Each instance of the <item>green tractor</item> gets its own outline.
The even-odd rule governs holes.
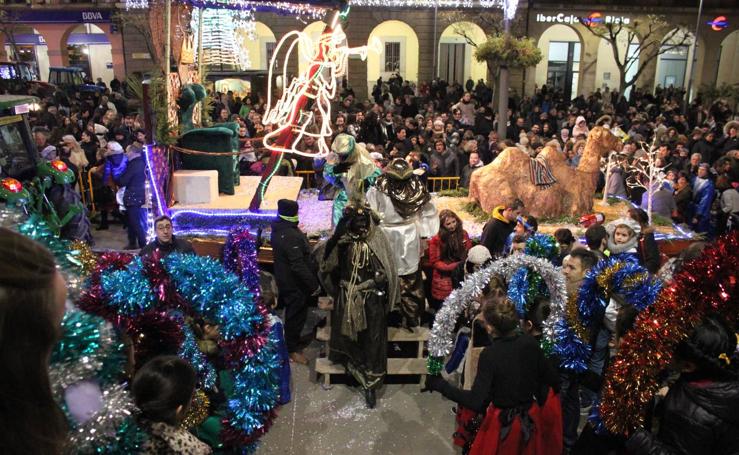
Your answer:
[[[0,95],[0,201],[4,202],[7,208],[24,211],[27,216],[40,217],[57,235],[70,240],[80,240],[89,241],[91,237],[86,211],[73,187],[75,180],[74,172],[61,160],[46,161],[40,158],[33,140],[27,116],[31,105],[39,101],[34,97],[10,95]]]

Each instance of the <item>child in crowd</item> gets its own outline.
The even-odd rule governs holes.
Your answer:
[[[146,363],[135,375],[132,386],[134,400],[141,413],[139,421],[147,433],[148,439],[143,446],[142,454],[176,454],[186,453],[196,455],[211,454],[212,450],[208,445],[202,442],[180,425],[186,415],[192,399],[196,383],[196,373],[190,364],[176,356],[158,356]]]
[[[607,245],[612,257],[622,260],[639,262],[637,247],[638,239],[641,228],[638,223],[629,218],[620,218],[607,224],[606,229],[608,236]]]
[[[484,349],[480,356],[476,378],[471,390],[461,390],[452,386],[439,376],[428,376],[427,389],[441,392],[444,396],[471,410],[487,413],[470,449],[470,454],[497,453],[537,454],[562,453],[561,438],[559,446],[544,446],[541,415],[541,407],[546,405],[547,397],[542,397],[542,391],[551,388],[556,392],[559,384],[556,373],[549,365],[536,339],[520,332],[518,315],[512,302],[506,301],[484,306],[483,317],[486,329],[493,338],[492,344]]]
[[[504,247],[504,251],[506,254],[510,254],[514,253],[513,248],[513,243],[524,243],[522,248],[519,244],[518,248],[522,253],[526,241],[529,237],[538,231],[538,220],[533,216],[530,215],[526,216],[519,216],[516,221],[513,232],[509,236]],[[518,237],[518,241],[514,242],[515,237]]]

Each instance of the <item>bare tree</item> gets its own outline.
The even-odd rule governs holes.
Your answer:
[[[154,67],[158,68],[162,67],[159,54],[156,50],[152,30],[150,24],[149,14],[145,11],[122,11],[115,14],[114,19],[123,25],[123,27],[130,27],[143,37]]]
[[[670,26],[664,16],[648,15],[645,23],[638,21],[627,24],[623,22],[597,23],[589,23],[584,20],[583,24],[590,33],[607,41],[610,45],[619,74],[619,88],[622,94],[630,87],[634,86],[642,73],[650,63],[661,55],[691,43],[693,38],[684,27],[677,27],[666,33],[666,29]],[[636,69],[627,81],[627,76],[633,69],[636,64]],[[625,46],[619,47],[619,40],[622,44],[625,39]]]
[[[647,205],[646,209],[649,220],[649,224],[652,224],[652,203],[654,194],[661,188],[666,178],[665,166],[658,166],[657,159],[658,148],[655,143],[651,148],[642,141],[641,146],[645,153],[642,157],[637,158],[627,167],[630,174],[626,181],[627,185],[631,188],[641,188],[645,189],[647,198]]]

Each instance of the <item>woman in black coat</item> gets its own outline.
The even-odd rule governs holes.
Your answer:
[[[736,355],[737,339],[734,333],[719,316],[708,316],[696,327],[690,337],[679,345],[676,354],[682,375],[670,389],[665,398],[660,417],[659,433],[654,434],[642,429],[635,432],[627,442],[629,453],[636,455],[689,454],[711,454],[715,455],[739,453],[739,384],[736,371]]]

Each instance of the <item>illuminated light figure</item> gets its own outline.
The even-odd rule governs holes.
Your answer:
[[[294,153],[306,156],[325,156],[331,151],[325,139],[332,136],[331,121],[331,102],[337,93],[337,80],[346,74],[348,56],[354,54],[359,55],[363,61],[370,50],[381,52],[379,39],[375,38],[369,45],[351,48],[346,45],[346,35],[338,21],[342,13],[336,12],[332,21],[315,42],[304,32],[293,31],[284,36],[277,46],[271,60],[268,91],[267,108],[263,120],[265,124],[274,124],[278,127],[264,137],[265,147],[275,152],[284,153]],[[272,75],[279,50],[289,41],[287,53],[283,63],[282,76],[285,81],[288,75],[287,68],[288,60],[297,44],[302,44],[304,55],[310,62],[306,71],[292,80],[276,103],[272,104]],[[318,153],[305,153],[295,149],[305,135],[316,138]],[[304,109],[309,99],[313,101],[313,108],[317,113]]]

